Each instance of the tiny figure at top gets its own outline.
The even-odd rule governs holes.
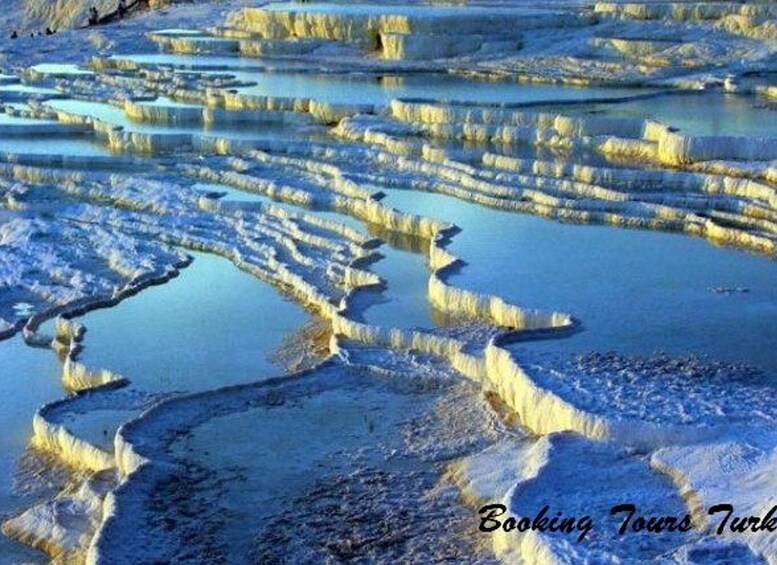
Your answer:
[[[97,25],[99,22],[99,13],[96,7],[92,6],[89,11],[89,24],[90,26]]]
[[[117,8],[117,12],[120,19],[123,19],[125,14],[127,10],[126,0],[119,0],[118,6]]]

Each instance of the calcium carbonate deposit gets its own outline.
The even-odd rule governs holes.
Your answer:
[[[706,513],[712,505],[731,504],[737,516],[766,516],[777,504],[777,22],[777,3],[681,0],[580,3],[575,1],[360,2],[138,2],[119,18],[113,2],[14,0],[4,3],[0,59],[0,541],[0,563],[128,563],[380,562],[547,563],[777,563],[777,535],[765,528],[743,534]],[[597,523],[575,522],[574,533],[537,529],[478,531],[484,504],[514,516],[534,516],[544,505],[554,515],[597,517]],[[609,508],[628,502],[646,516],[689,516],[683,531],[620,533]],[[104,18],[87,26],[92,3]]]

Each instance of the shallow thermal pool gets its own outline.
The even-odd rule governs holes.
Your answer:
[[[31,502],[22,491],[14,487],[15,477],[32,433],[32,418],[38,406],[64,395],[60,381],[60,364],[52,351],[30,348],[24,342],[17,336],[0,342],[0,425],[4,433],[0,436],[0,519]],[[0,563],[45,562],[39,553],[0,535]]]
[[[386,287],[377,295],[370,297],[374,304],[369,305],[361,315],[368,324],[384,327],[430,329],[436,326],[435,311],[427,298],[427,290],[430,272],[427,265],[427,254],[422,248],[429,245],[428,241],[416,240],[409,247],[407,242],[384,244],[378,251],[384,256],[381,260],[372,265],[371,270],[375,272],[385,281]]]
[[[112,155],[109,149],[103,145],[88,137],[82,137],[64,136],[60,137],[52,136],[30,137],[32,138],[8,137],[4,138],[0,135],[0,152],[15,154],[29,154],[75,156],[108,156]]]
[[[366,358],[377,355],[399,372],[387,377],[379,372],[352,371],[336,361],[319,367],[316,371],[279,382],[254,385],[236,391],[215,391],[205,395],[161,405],[125,431],[130,442],[142,442],[140,449],[161,463],[162,477],[155,473],[137,481],[138,490],[130,494],[147,502],[148,518],[140,520],[137,528],[116,528],[117,548],[127,539],[169,540],[192,539],[191,555],[203,545],[228,562],[277,562],[324,562],[353,553],[350,540],[358,540],[358,547],[379,562],[398,561],[412,554],[414,562],[439,562],[472,542],[468,535],[440,536],[434,533],[441,523],[460,532],[471,516],[449,485],[439,484],[439,469],[453,457],[464,453],[493,434],[473,386],[452,380],[434,378],[434,371],[414,366],[410,356],[377,350]],[[162,506],[166,517],[179,525],[175,530],[161,529],[153,514]],[[173,420],[179,433],[167,439],[156,431]],[[297,538],[288,535],[289,511],[293,506]],[[197,482],[193,490],[178,488],[191,477]],[[472,443],[461,442],[461,427],[466,428]],[[165,476],[166,469],[174,469],[174,476]],[[358,348],[350,350],[360,360]],[[186,531],[197,531],[190,539]]]
[[[404,462],[401,458],[392,460],[388,454],[397,443],[397,427],[419,409],[420,403],[429,404],[428,399],[393,393],[374,383],[360,387],[348,386],[295,398],[283,394],[281,406],[260,408],[215,418],[200,426],[171,446],[176,459],[190,459],[224,479],[225,488],[213,503],[219,507],[223,523],[215,535],[226,548],[232,562],[256,549],[258,533],[267,532],[266,525],[278,519],[278,513],[300,496],[342,476],[368,466],[389,466],[401,470]],[[248,431],[251,435],[250,441],[237,440],[224,450],[224,438],[243,438]],[[358,450],[358,457],[349,453]]]
[[[771,104],[761,98],[750,95],[727,94],[720,92],[698,92],[666,94],[652,98],[634,100],[617,104],[593,105],[567,109],[571,114],[577,111],[603,113],[613,116],[658,120],[679,128],[684,132],[696,135],[725,135],[760,137],[777,137],[777,105]]]
[[[27,94],[34,95],[61,95],[61,92],[54,89],[18,83],[14,83],[0,86],[0,94],[12,94],[23,95]]]
[[[0,116],[0,126],[7,126],[6,131],[0,130],[0,152],[15,154],[27,154],[77,156],[107,156],[112,154],[109,150],[90,135],[85,133],[81,134],[74,130],[69,131],[67,125],[60,125],[56,120],[36,119],[12,115],[2,112]],[[44,133],[24,133],[24,128],[29,125],[39,126],[46,125],[51,126],[51,131]],[[16,107],[23,110],[29,107],[25,104],[15,104]],[[57,128],[62,128],[62,132],[57,132]],[[47,103],[56,102],[52,100]]]
[[[32,124],[56,124],[57,122],[52,120],[36,119],[23,117],[9,114],[4,112],[0,112],[0,125],[7,125],[22,126]]]
[[[110,368],[131,379],[133,388],[152,392],[204,390],[241,382],[256,381],[283,373],[284,369],[268,357],[309,318],[297,304],[285,299],[274,289],[235,267],[223,258],[197,253],[194,262],[175,279],[164,285],[150,288],[110,309],[93,311],[78,319],[88,327],[81,360],[90,366]],[[32,417],[38,407],[65,395],[60,381],[61,365],[52,351],[30,348],[16,337],[0,342],[0,423],[4,430],[0,446],[0,515],[15,511],[26,504],[13,489],[14,475],[32,432]],[[109,450],[117,426],[138,413],[118,407],[69,416],[63,422],[75,433]],[[0,541],[0,562],[20,549],[22,557],[35,554],[3,537]]]
[[[511,104],[625,97],[639,93],[644,94],[644,90],[623,88],[589,87],[585,88],[561,85],[519,83],[506,81],[484,81],[448,74],[410,74],[402,76],[390,75],[361,75],[298,73],[260,73],[238,72],[234,74],[238,80],[256,82],[253,86],[237,88],[239,93],[266,96],[304,97],[331,102],[353,102],[383,104],[394,98],[419,98],[433,100],[447,100],[480,103],[502,103]]]
[[[268,61],[242,57],[235,57],[219,55],[192,55],[161,53],[146,53],[142,54],[127,54],[113,55],[109,59],[130,61],[141,66],[161,66],[188,69],[214,70],[218,69],[247,68],[263,70],[270,66],[279,66]],[[282,68],[307,68],[308,64],[302,61],[283,61]]]
[[[197,253],[194,262],[175,279],[164,285],[146,290],[109,309],[92,311],[79,319],[87,328],[81,360],[89,366],[109,368],[130,379],[133,388],[148,391],[194,391],[260,380],[284,373],[283,369],[267,358],[309,318],[304,310],[295,303],[282,297],[274,288],[241,271],[221,257]]]
[[[451,284],[500,296],[521,306],[567,312],[582,320],[584,331],[570,338],[539,343],[530,346],[567,354],[593,350],[645,354],[660,351],[679,354],[696,353],[724,361],[752,364],[777,377],[777,347],[777,329],[773,322],[777,313],[777,263],[771,259],[728,248],[718,248],[705,241],[685,235],[599,226],[564,224],[537,217],[490,209],[442,195],[388,189],[386,202],[398,209],[451,221],[462,229],[448,249],[469,263],[449,279]],[[743,288],[748,292],[719,293],[712,290],[720,287]]]
[[[288,136],[294,132],[294,128],[284,127],[274,124],[262,124],[258,127],[254,124],[237,124],[225,126],[215,126],[195,124],[163,124],[139,122],[130,119],[125,113],[123,109],[106,103],[99,103],[70,99],[48,101],[46,104],[53,109],[95,118],[123,128],[128,131],[149,134],[188,134],[242,140],[276,139],[281,136]],[[171,106],[193,106],[173,102]],[[166,100],[156,101],[156,105],[165,105]]]
[[[300,65],[300,71],[288,71],[298,65],[258,60],[242,57],[162,54],[116,56],[136,63],[194,69],[225,70],[241,81],[256,84],[237,88],[238,93],[249,95],[308,98],[329,102],[383,104],[393,98],[416,98],[487,103],[529,104],[562,101],[608,99],[642,95],[653,91],[648,89],[520,83],[509,81],[487,81],[444,73],[415,73],[400,75],[380,73],[308,72]]]

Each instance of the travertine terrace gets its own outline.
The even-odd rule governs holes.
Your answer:
[[[462,450],[446,461],[446,474],[468,505],[500,499],[516,514],[559,481],[571,479],[585,455],[591,456],[591,484],[612,485],[612,492],[590,501],[583,491],[572,495],[574,505],[604,504],[642,481],[641,501],[651,509],[664,500],[695,515],[695,529],[690,535],[624,543],[614,536],[574,548],[557,535],[497,535],[477,557],[518,563],[617,562],[638,549],[641,560],[708,562],[730,558],[777,563],[777,541],[767,535],[713,538],[702,509],[725,494],[751,513],[766,512],[775,502],[775,415],[773,384],[716,376],[748,373],[740,367],[668,360],[650,361],[594,356],[562,370],[521,361],[513,344],[565,339],[585,329],[586,320],[563,308],[538,308],[467,287],[454,276],[467,266],[449,249],[459,230],[441,211],[435,219],[384,204],[385,191],[398,189],[443,195],[493,210],[539,216],[559,222],[677,233],[773,262],[777,239],[777,127],[735,135],[700,133],[650,115],[616,113],[620,105],[642,101],[648,107],[699,94],[747,101],[774,118],[777,5],[771,2],[526,2],[435,4],[217,3],[167,6],[164,21],[154,10],[93,30],[76,30],[84,13],[74,0],[47,9],[31,0],[19,7],[17,22],[56,25],[52,52],[37,52],[36,37],[4,40],[0,125],[0,337],[49,350],[61,360],[63,393],[31,414],[34,447],[81,472],[80,485],[9,513],[2,532],[63,562],[130,563],[134,544],[145,547],[144,559],[187,559],[181,532],[148,526],[165,517],[150,501],[183,467],[171,454],[179,440],[220,417],[263,423],[278,394],[294,398],[327,392],[340,377],[345,391],[360,390],[359,379],[464,379],[473,384],[462,413],[483,400],[522,433],[504,434],[487,449]],[[88,312],[113,306],[175,278],[192,260],[192,252],[217,255],[301,305],[326,327],[326,352],[303,370],[226,388],[139,392],[116,368],[91,366],[80,356],[89,343]],[[412,327],[371,324],[365,314],[394,281],[375,272],[385,249],[403,237],[426,257],[424,306],[454,322],[438,327]],[[112,410],[128,414],[99,446],[67,424],[80,415]],[[640,378],[649,381],[650,397],[638,396]],[[299,554],[310,559],[322,558],[312,547]],[[702,375],[683,389],[686,375]]]

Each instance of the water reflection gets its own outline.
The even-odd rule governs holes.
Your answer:
[[[308,316],[300,306],[278,294],[277,290],[238,269],[225,259],[197,252],[194,262],[176,279],[165,285],[145,291],[109,309],[90,312],[80,320],[88,327],[81,359],[90,366],[108,367],[130,379],[133,387],[149,391],[162,390],[193,391],[264,379],[283,372],[268,358],[286,337],[304,323]]]
[[[777,313],[777,264],[773,260],[728,248],[717,248],[705,241],[678,234],[620,229],[614,227],[564,224],[537,217],[489,209],[441,195],[388,189],[386,202],[400,209],[456,223],[463,230],[454,237],[449,249],[469,264],[450,278],[451,284],[497,295],[525,307],[562,310],[582,319],[585,330],[566,340],[545,342],[532,346],[569,353],[591,350],[617,350],[629,353],[650,353],[659,350],[677,354],[691,352],[726,361],[752,364],[777,376],[777,327],[773,322]],[[712,292],[716,287],[745,287],[750,292],[726,294]]]

